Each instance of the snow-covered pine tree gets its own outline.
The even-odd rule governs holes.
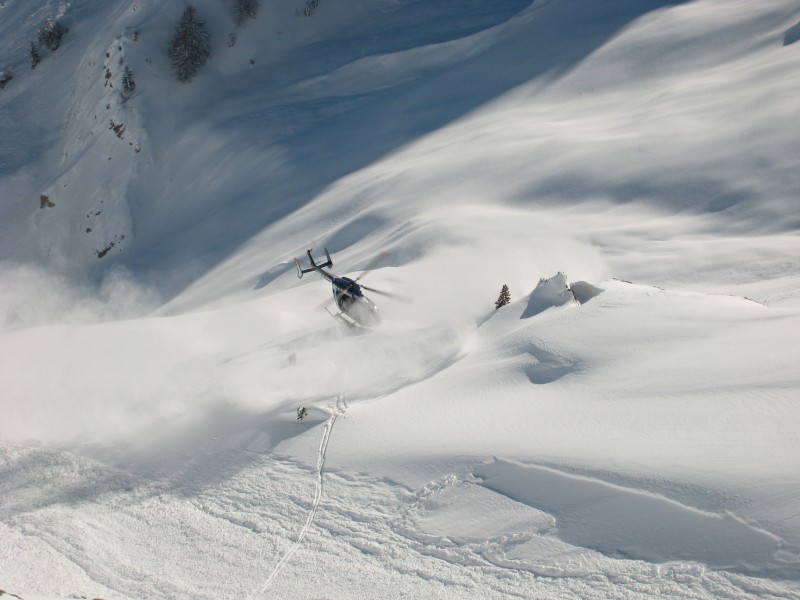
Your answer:
[[[247,19],[255,19],[259,6],[259,0],[235,0],[234,9],[234,20],[236,25],[240,26],[244,24]]]
[[[307,17],[311,16],[314,10],[318,8],[320,4],[320,0],[307,0],[303,11],[303,15]]]
[[[502,287],[500,294],[495,304],[496,308],[497,309],[509,303],[511,299],[509,288],[505,283]]]
[[[60,22],[56,20],[48,19],[43,27],[41,27],[38,33],[39,44],[46,46],[52,51],[57,50],[60,45],[60,41],[67,31]]]
[[[185,10],[178,25],[168,50],[168,54],[177,77],[179,81],[187,82],[194,76],[210,57],[210,36],[204,21],[198,17],[194,8],[190,4]]]
[[[124,102],[131,97],[135,90],[136,86],[133,75],[128,66],[125,66],[123,73],[121,86],[120,96]]]
[[[29,56],[31,67],[31,69],[35,69],[35,68],[41,61],[41,57],[39,53],[37,43],[32,41],[30,44]]]

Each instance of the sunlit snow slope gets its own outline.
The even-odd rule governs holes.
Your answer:
[[[792,0],[671,2],[652,0],[322,0],[318,3],[262,1],[256,18],[236,27],[230,2],[199,0],[193,4],[210,29],[213,57],[190,83],[175,81],[165,51],[185,4],[150,0],[132,2],[0,0],[0,289],[0,590],[28,598],[649,598],[800,598],[800,344],[800,170],[800,10]],[[293,257],[331,252],[334,273],[355,277],[381,252],[389,253],[364,283],[414,299],[408,304],[373,293],[384,320],[375,330],[346,329],[320,308],[331,288],[316,275],[297,280]],[[60,47],[32,70],[26,52],[46,18],[60,18],[68,30]],[[126,102],[118,95],[125,66],[135,75],[136,91]],[[510,287],[512,303],[494,310],[503,283]]]

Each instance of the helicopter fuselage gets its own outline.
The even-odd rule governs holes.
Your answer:
[[[333,277],[331,280],[333,296],[340,311],[358,324],[367,327],[377,326],[381,321],[381,315],[376,304],[364,295],[360,285],[350,278],[344,277]]]

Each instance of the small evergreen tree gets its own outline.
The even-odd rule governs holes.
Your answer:
[[[307,0],[302,13],[305,17],[310,17],[315,9],[319,7],[320,3],[320,0]]]
[[[135,90],[136,84],[134,80],[133,75],[128,66],[124,68],[122,79],[122,88],[120,92],[120,96],[124,102],[131,97]]]
[[[210,57],[210,40],[209,33],[204,21],[197,16],[195,9],[191,6],[187,6],[176,29],[175,35],[170,44],[168,52],[174,70],[179,81],[187,82],[194,76]]]
[[[235,0],[234,9],[234,20],[236,25],[240,26],[244,24],[247,19],[255,19],[259,6],[259,0]]]
[[[57,50],[60,45],[61,40],[67,31],[60,22],[56,20],[48,19],[43,27],[39,29],[38,38],[40,44],[46,46],[52,51]]]
[[[503,306],[507,305],[511,301],[510,292],[508,287],[505,283],[502,287],[500,294],[496,302],[495,301],[496,310]]]
[[[35,69],[35,68],[41,61],[41,57],[39,53],[37,43],[32,41],[30,44],[29,56],[31,67],[31,69]]]

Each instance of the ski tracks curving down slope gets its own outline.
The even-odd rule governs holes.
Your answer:
[[[338,416],[343,415],[347,407],[346,401],[343,396],[337,396],[335,403],[330,409],[330,415],[325,424],[318,452],[317,463],[317,473],[315,493],[312,505],[305,522],[298,535],[297,539],[289,549],[282,557],[258,591],[259,595],[267,591],[272,582],[302,543],[313,522],[319,506],[323,491],[323,472],[329,439]]]

